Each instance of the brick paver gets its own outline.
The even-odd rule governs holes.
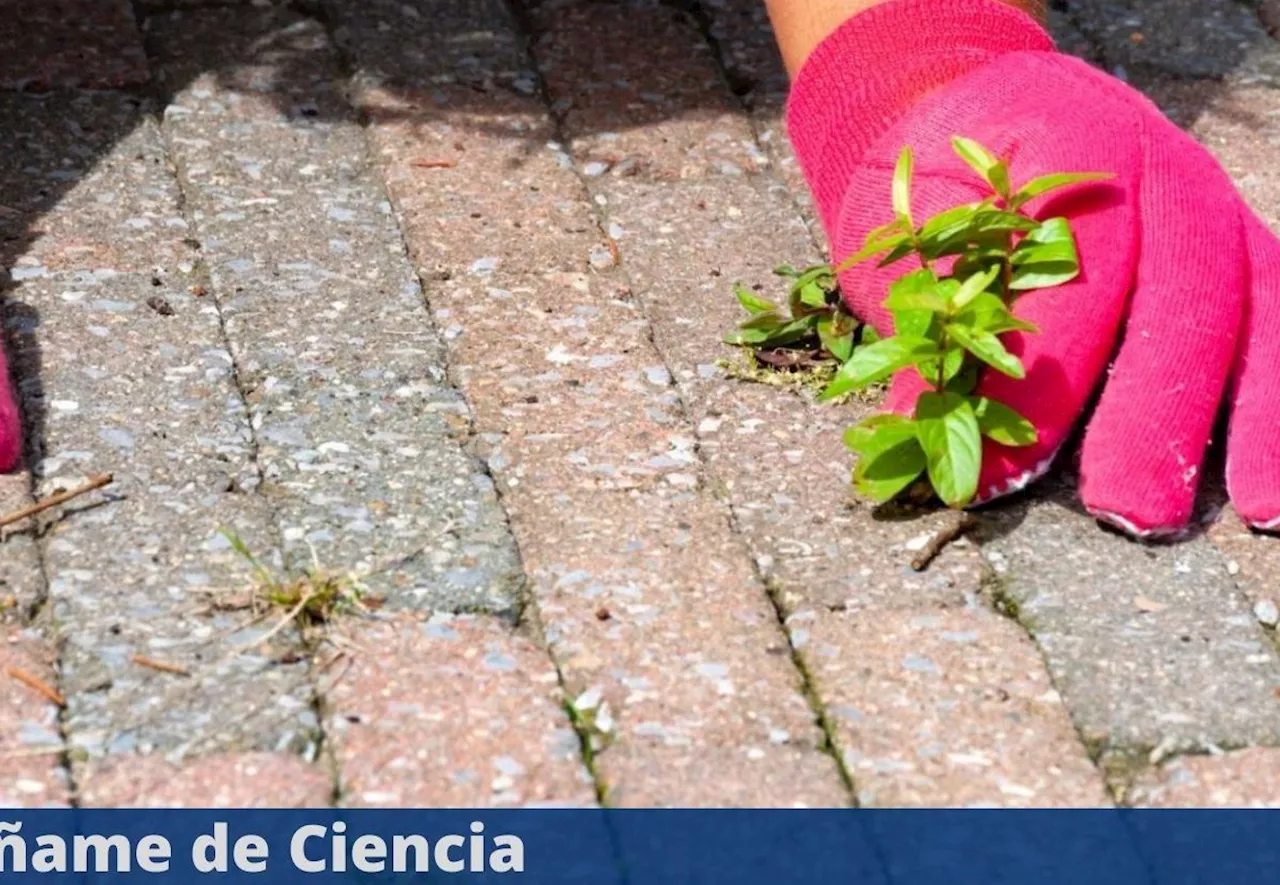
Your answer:
[[[186,84],[165,109],[165,126],[236,364],[237,378],[254,426],[257,464],[281,526],[286,555],[298,563],[315,556],[356,573],[391,606],[518,612],[521,585],[518,557],[487,474],[457,443],[469,424],[466,405],[445,377],[443,349],[424,309],[421,291],[386,201],[364,158],[365,139],[339,89],[337,60],[320,23],[283,9],[212,9],[165,15],[146,20],[150,44],[168,84]],[[251,48],[231,75],[210,74],[227,46]]]
[[[0,724],[0,807],[65,806],[70,800],[70,787],[63,763],[63,739],[59,724],[59,705],[45,692],[57,686],[53,665],[55,657],[54,649],[32,633],[5,623],[0,626]]]
[[[306,716],[312,698],[303,665],[276,666],[270,646],[236,657],[221,640],[245,619],[243,613],[209,617],[202,593],[243,587],[245,567],[217,531],[224,525],[236,526],[252,539],[268,537],[262,500],[243,493],[256,485],[250,430],[215,307],[190,290],[198,279],[177,187],[167,167],[159,131],[133,102],[132,134],[112,146],[89,132],[81,142],[70,122],[102,116],[123,126],[128,100],[105,93],[46,104],[42,127],[6,129],[28,176],[54,180],[69,167],[60,158],[108,151],[66,202],[105,208],[84,212],[78,236],[60,210],[48,218],[54,235],[13,259],[18,321],[34,324],[17,358],[25,409],[32,434],[38,490],[73,487],[90,473],[113,472],[116,481],[105,493],[65,508],[76,516],[54,522],[41,539],[49,620],[59,642],[59,686],[67,700],[65,731],[75,759],[90,764],[108,753],[253,745],[303,749],[316,738]],[[141,666],[132,659],[139,654],[193,671],[190,680]],[[29,105],[22,105],[16,120],[33,120]]]
[[[1073,489],[1050,479],[1044,486],[1054,497],[1026,506],[1009,506],[991,515],[984,551],[995,569],[998,592],[1017,607],[1019,619],[1035,637],[1085,739],[1093,749],[1144,753],[1158,747],[1162,752],[1244,742],[1270,743],[1280,739],[1280,702],[1273,690],[1280,682],[1280,659],[1239,591],[1220,552],[1202,536],[1175,545],[1139,545],[1101,529],[1078,509]]]
[[[189,761],[175,762],[160,755],[143,756],[123,754],[79,777],[77,783],[77,796],[81,807],[231,807],[267,808],[322,807],[328,805],[332,797],[332,777],[322,766],[311,764],[292,754],[260,752],[233,754],[208,754]]]
[[[1224,753],[1178,757],[1140,775],[1127,796],[1128,802],[1139,807],[1213,807],[1217,808],[1276,807],[1280,799],[1280,750],[1272,747],[1257,747]]]
[[[592,777],[582,764],[578,737],[563,714],[557,673],[543,650],[527,639],[513,636],[504,624],[473,616],[437,615],[427,621],[399,618],[366,625],[348,625],[341,633],[341,648],[353,648],[349,662],[341,658],[328,668],[320,686],[326,698],[326,729],[341,770],[340,798],[346,806],[465,807],[596,804]]]
[[[1096,769],[1079,748],[1061,697],[1052,685],[1035,647],[1016,624],[978,607],[924,614],[903,612],[871,619],[852,613],[802,612],[792,616],[793,635],[803,630],[804,649],[863,805],[993,805],[1023,807],[1107,805],[1108,799]]]
[[[3,0],[0,4],[0,20],[6,24],[0,35],[0,88],[41,90],[59,87],[113,88],[144,82],[147,77],[146,62],[135,24],[129,0],[44,0],[35,4],[18,0]]]

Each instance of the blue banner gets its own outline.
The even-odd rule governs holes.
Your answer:
[[[1254,885],[1280,877],[1280,811],[1007,810],[546,810],[0,810],[0,882],[280,883],[507,882],[586,885],[827,885],[1026,885],[1151,883],[1165,885]]]

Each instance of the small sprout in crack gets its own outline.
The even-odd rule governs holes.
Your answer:
[[[773,273],[789,281],[785,306],[768,300],[740,283],[735,286],[734,294],[748,316],[724,339],[725,343],[742,348],[746,355],[743,361],[721,361],[720,365],[730,376],[762,383],[805,387],[817,392],[828,383],[840,365],[849,358],[857,344],[861,326],[844,305],[830,265],[822,264],[798,270],[788,265],[776,267]]]
[[[253,580],[249,601],[251,608],[283,611],[283,620],[295,622],[301,629],[330,623],[344,613],[365,612],[376,607],[380,601],[370,595],[355,574],[331,571],[321,566],[313,547],[311,551],[311,563],[299,570],[286,574],[278,574],[262,563],[234,531],[225,528],[220,531],[235,551],[252,568]]]

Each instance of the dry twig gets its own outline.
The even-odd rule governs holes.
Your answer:
[[[10,666],[5,668],[7,675],[31,688],[59,707],[65,706],[65,698],[55,689],[39,678],[19,668]]]
[[[976,524],[976,518],[963,511],[955,511],[952,520],[934,535],[911,562],[911,567],[916,571],[923,571],[946,546]]]
[[[64,503],[96,489],[104,487],[113,481],[113,476],[109,474],[101,474],[90,478],[87,482],[77,487],[55,494],[15,511],[0,517],[0,527],[11,525],[31,516]]]
[[[174,664],[158,660],[139,654],[134,654],[131,659],[133,663],[155,670],[183,676],[190,676],[190,672],[187,668]]]

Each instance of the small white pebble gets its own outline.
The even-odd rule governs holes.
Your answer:
[[[1275,627],[1280,620],[1280,609],[1273,600],[1266,599],[1258,601],[1255,605],[1253,609],[1255,616],[1259,622],[1268,627]]]

